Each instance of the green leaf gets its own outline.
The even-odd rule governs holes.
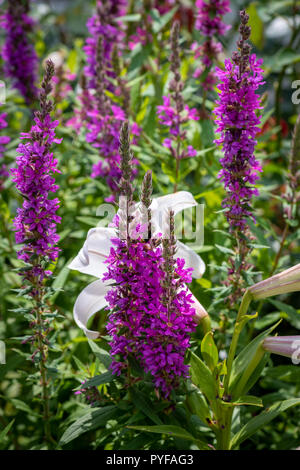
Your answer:
[[[223,246],[221,246],[217,244],[216,243],[216,248],[223,253],[228,254],[234,255],[235,254],[233,250]]]
[[[60,271],[56,278],[54,280],[52,286],[52,288],[56,290],[56,291],[51,297],[51,301],[53,302],[56,298],[60,292],[60,291],[64,286],[70,272],[70,269],[68,268],[69,262],[70,264],[71,258],[64,266]]]
[[[196,386],[192,391],[188,393],[186,400],[186,404],[190,412],[191,413],[196,415],[201,419],[203,423],[207,424],[207,422],[211,420],[211,416],[209,408],[207,403],[203,395]]]
[[[197,355],[190,351],[190,361],[191,368],[190,366],[191,378],[192,382],[199,388],[209,401],[214,402],[217,396],[217,385],[213,376],[210,370],[206,365]]]
[[[229,406],[238,406],[249,405],[263,407],[263,404],[261,399],[257,397],[253,396],[243,396],[233,402],[230,402],[222,401],[222,405]]]
[[[96,387],[100,385],[109,383],[113,381],[114,377],[110,371],[108,371],[102,374],[98,375],[97,375],[86,381],[80,388],[84,387],[85,388]]]
[[[38,413],[32,410],[33,409],[26,404],[26,403],[21,400],[14,398],[10,400],[14,406],[17,410],[23,411],[31,416],[40,417],[42,416]]]
[[[162,422],[159,417],[158,417],[154,411],[153,406],[146,396],[143,395],[140,391],[135,389],[136,388],[132,388],[131,391],[132,398],[133,400],[133,404],[143,413],[155,423],[158,425],[162,424]]]
[[[0,432],[0,444],[6,436],[10,430],[12,426],[13,425],[15,420],[13,420],[1,431]]]
[[[235,448],[255,433],[255,432],[275,418],[281,413],[289,408],[300,404],[300,398],[293,398],[288,400],[287,400],[273,404],[270,408],[267,409],[257,416],[248,421],[246,425],[234,436],[231,442],[231,448]]]
[[[146,432],[150,432],[162,434],[166,434],[172,437],[179,438],[196,442],[199,448],[208,450],[209,448],[207,444],[198,440],[194,437],[188,432],[184,429],[178,426],[172,425],[161,425],[157,426],[128,426],[128,428]]]
[[[162,30],[173,17],[176,12],[178,8],[178,6],[176,6],[168,12],[162,16],[158,17],[158,15],[153,15],[153,16],[155,19],[155,21],[153,25],[153,30],[156,34],[157,33]]]
[[[267,372],[267,376],[269,377],[273,377],[283,381],[283,382],[290,383],[295,383],[300,384],[300,379],[299,368],[295,365],[280,365],[282,366],[277,366],[272,368],[268,368]]]
[[[100,221],[101,220],[96,218],[87,216],[77,216],[76,219],[77,220],[87,225],[92,227],[96,227]]]
[[[202,341],[201,344],[201,353],[204,360],[212,372],[213,372],[218,362],[218,351],[213,338],[213,334],[210,330],[205,336]]]
[[[284,303],[280,301],[271,299],[268,299],[270,303],[274,305],[280,312],[284,314],[288,317],[287,319],[291,324],[293,326],[298,329],[300,329],[300,311],[297,310],[290,305]]]
[[[249,21],[248,23],[251,28],[251,42],[259,49],[263,48],[264,40],[264,25],[258,13],[256,8],[257,2],[252,2],[246,10],[246,11],[249,16]]]
[[[108,369],[112,361],[108,352],[100,347],[93,341],[89,339],[88,338],[88,342],[91,348],[95,355],[106,368]]]
[[[253,358],[263,339],[266,337],[279,325],[280,321],[256,337],[241,351],[235,359],[233,363],[230,380],[230,391],[232,392],[238,381],[248,365]]]
[[[135,69],[140,68],[147,59],[150,54],[152,48],[152,44],[147,44],[147,45],[143,47],[139,44],[133,49],[132,54],[130,65],[128,71],[129,72],[133,72]]]
[[[131,14],[119,17],[116,18],[117,21],[128,22],[137,22],[141,20],[141,14],[139,13],[135,14]]]
[[[62,446],[68,443],[84,433],[106,425],[107,421],[114,418],[118,415],[118,408],[112,405],[101,408],[95,408],[88,411],[85,415],[81,417],[72,424],[64,433],[59,442]]]

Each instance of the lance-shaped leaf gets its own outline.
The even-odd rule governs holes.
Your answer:
[[[108,420],[115,418],[118,414],[118,408],[112,405],[101,408],[95,408],[90,410],[85,414],[73,423],[65,432],[61,438],[59,444],[63,446],[76,438],[84,433],[101,427],[105,427]]]
[[[300,398],[292,398],[294,399],[289,399],[282,402],[276,403],[269,408],[265,410],[257,416],[248,421],[244,427],[234,436],[231,442],[231,448],[233,449],[237,447],[244,441],[250,437],[258,430],[278,416],[279,414],[283,412],[289,408],[300,404]]]
[[[213,334],[212,332],[208,332],[204,337],[202,340],[201,345],[201,353],[204,360],[212,372],[213,372],[218,362],[218,351],[213,338]]]
[[[209,424],[211,421],[211,413],[208,405],[206,400],[204,396],[196,386],[192,385],[192,390],[188,392],[186,400],[186,404],[189,411],[193,414],[197,415],[201,419],[204,424]]]
[[[192,382],[196,385],[211,403],[214,403],[217,397],[217,384],[210,370],[206,365],[197,355],[190,351],[190,368],[191,378]]]
[[[280,321],[279,321],[269,329],[259,335],[250,342],[238,355],[235,359],[233,363],[230,380],[230,392],[234,392],[235,387],[236,387],[238,382],[252,360],[255,355],[257,351],[261,346],[262,341],[279,325]],[[244,387],[243,393],[248,393]],[[250,389],[247,387],[248,391]]]
[[[171,437],[175,437],[192,441],[196,443],[201,450],[208,450],[211,448],[205,443],[196,438],[183,428],[173,425],[161,425],[157,426],[155,425],[153,426],[128,426],[128,428],[146,432],[150,432],[169,435]]]

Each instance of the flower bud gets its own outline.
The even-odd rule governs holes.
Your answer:
[[[281,294],[286,293],[292,292],[300,290],[300,264],[297,265],[267,279],[251,286],[249,290],[254,300],[258,300]]]
[[[262,345],[263,349],[272,353],[291,358],[295,365],[300,363],[300,336],[278,336],[274,337],[268,337],[263,341]]]

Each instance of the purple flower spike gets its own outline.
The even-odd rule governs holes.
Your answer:
[[[126,11],[127,1],[122,0],[97,1],[97,12],[87,23],[90,36],[87,40],[84,49],[88,66],[85,67],[85,77],[82,83],[82,91],[79,99],[81,103],[81,109],[75,111],[75,116],[67,124],[72,126],[78,131],[83,127],[86,131],[86,141],[99,151],[100,160],[92,167],[91,177],[104,179],[112,193],[106,200],[107,202],[114,201],[118,191],[118,186],[121,176],[120,168],[119,139],[120,129],[128,114],[129,92],[123,79],[120,78],[119,51],[123,49],[124,35],[122,24],[116,18],[124,15]],[[139,127],[135,123],[132,133],[136,136],[135,143],[140,133]],[[119,104],[112,99],[112,95],[116,97],[122,96],[123,103]],[[134,167],[138,164],[137,160],[133,160]],[[133,176],[137,173],[136,167]],[[113,78],[116,83],[111,83]],[[107,91],[112,93],[108,96]]]
[[[52,121],[50,115],[52,103],[46,99],[52,89],[51,82],[54,72],[54,66],[51,61],[47,61],[45,78],[42,84],[42,89],[40,97],[41,105],[41,111],[35,113],[35,123],[29,133],[22,133],[21,137],[25,142],[20,143],[18,147],[17,167],[11,170],[16,187],[24,198],[23,207],[18,209],[14,224],[16,232],[16,242],[24,245],[18,253],[19,258],[29,263],[35,257],[48,259],[53,261],[57,258],[59,250],[56,245],[59,239],[56,230],[56,225],[62,219],[56,215],[59,205],[58,198],[50,199],[49,195],[56,192],[58,188],[52,175],[58,171],[56,161],[51,150],[52,143],[60,143],[62,139],[56,139],[55,134],[55,129],[58,125],[58,121]],[[38,264],[32,269],[37,271],[33,274],[42,279],[45,275],[49,275],[49,271],[44,271]]]
[[[199,46],[196,42],[192,44],[192,49],[194,52],[196,58],[200,57],[203,64],[195,70],[194,77],[199,78],[203,73],[202,83],[204,90],[208,91],[212,90],[216,82],[215,72],[213,71],[206,72],[213,64],[217,59],[218,54],[223,51],[222,44],[214,38],[224,35],[231,27],[222,21],[222,16],[231,11],[230,8],[230,0],[196,0],[196,6],[197,10],[195,28],[199,30],[204,39],[204,43]]]
[[[189,335],[196,327],[192,296],[184,285],[185,282],[191,282],[191,269],[184,269],[184,261],[179,259],[174,262],[174,270],[177,281],[172,280],[172,288],[176,290],[172,300],[172,310],[168,304],[168,288],[163,285],[166,278],[164,267],[165,260],[162,255],[162,249],[140,240],[135,241],[126,247],[126,242],[116,238],[107,261],[108,271],[104,278],[105,281],[112,280],[117,284],[117,288],[113,288],[106,294],[106,299],[112,312],[109,316],[107,330],[112,339],[111,343],[112,367],[113,373],[119,375],[128,368],[128,361],[131,356],[137,359],[146,372],[151,374],[155,387],[160,389],[164,397],[168,397],[173,389],[179,385],[180,378],[188,378],[188,366],[184,364],[185,351],[190,345]]]
[[[230,30],[230,26],[223,23],[222,16],[231,11],[230,8],[230,0],[196,0],[196,6],[198,9],[195,27],[205,36],[212,37],[218,35],[224,35],[229,28]]]
[[[240,53],[233,53],[232,59],[225,60],[225,70],[217,68],[217,75],[220,82],[219,87],[219,98],[215,109],[217,130],[222,136],[214,142],[223,146],[224,156],[220,161],[223,167],[219,174],[228,195],[223,202],[223,206],[228,209],[226,213],[231,231],[238,230],[243,231],[247,225],[247,217],[253,218],[250,202],[253,195],[258,195],[258,190],[253,186],[259,178],[258,174],[262,171],[260,165],[254,155],[254,148],[256,144],[255,136],[259,130],[260,119],[255,113],[261,108],[259,95],[255,92],[263,83],[263,70],[261,69],[262,59],[257,59],[255,54],[249,55],[250,47],[246,42],[250,35],[250,29],[247,25],[248,15],[241,13],[242,23],[240,28],[241,39],[238,43]]]
[[[12,79],[13,86],[21,93],[28,105],[32,104],[37,99],[37,89],[35,85],[37,78],[38,59],[33,44],[30,42],[29,37],[33,30],[34,24],[33,20],[28,16],[29,8],[29,1],[21,2],[16,2],[13,0],[8,0],[8,11],[1,17],[1,25],[6,31],[6,36],[5,43],[2,50],[2,56],[4,63],[4,73],[6,77]]]

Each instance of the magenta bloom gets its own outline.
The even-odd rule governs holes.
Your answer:
[[[91,178],[103,178],[113,193],[105,200],[113,201],[117,193],[121,174],[120,170],[119,137],[121,125],[126,120],[125,103],[121,106],[115,102],[112,98],[107,96],[106,91],[108,90],[115,96],[122,96],[122,88],[114,70],[113,57],[115,47],[118,51],[123,48],[124,40],[124,33],[121,22],[115,19],[125,14],[127,5],[127,0],[109,0],[105,2],[97,1],[97,13],[87,23],[90,36],[87,40],[84,49],[86,55],[87,65],[85,69],[86,82],[79,97],[81,108],[75,111],[75,116],[67,124],[73,127],[78,131],[83,127],[86,132],[86,140],[99,151],[100,160],[92,167]],[[132,130],[136,137],[139,137],[140,130],[136,124]],[[136,167],[138,162],[134,159],[134,176],[137,172]],[[117,83],[113,84],[111,80],[113,78]]]
[[[230,0],[197,0],[196,3],[197,11],[195,27],[205,36],[211,37],[220,35],[224,35],[229,28],[230,30],[230,26],[225,24],[222,20],[222,16],[231,11],[230,8]]]
[[[252,186],[258,180],[261,167],[254,155],[254,148],[256,144],[255,136],[259,130],[260,118],[256,116],[256,111],[261,108],[259,95],[255,92],[263,82],[263,70],[261,69],[262,59],[257,59],[254,53],[249,58],[249,67],[241,74],[240,67],[236,65],[230,59],[225,60],[225,70],[217,68],[217,75],[220,81],[219,88],[219,97],[215,111],[216,116],[217,130],[222,136],[214,142],[223,145],[224,156],[220,161],[223,167],[219,175],[224,184],[227,195],[222,205],[228,209],[226,214],[231,230],[237,228],[242,231],[245,226],[247,217],[252,217],[250,202],[252,196],[258,194],[258,190]]]
[[[58,198],[50,199],[50,194],[56,192],[58,187],[55,183],[54,173],[59,172],[57,168],[57,161],[54,157],[51,148],[53,143],[60,144],[62,139],[55,138],[55,129],[59,124],[58,120],[53,121],[48,113],[52,103],[45,101],[45,105],[41,112],[35,112],[35,123],[29,133],[21,133],[21,139],[25,141],[20,143],[17,150],[17,167],[11,170],[16,187],[24,199],[23,206],[17,210],[17,215],[14,221],[16,233],[16,242],[24,245],[18,253],[18,257],[29,263],[32,257],[37,256],[54,261],[57,257],[59,250],[56,245],[59,239],[56,230],[56,225],[61,219],[56,213],[59,206]],[[49,61],[47,66],[46,91],[51,92],[50,84],[54,71],[53,64]]]
[[[136,34],[131,35],[128,42],[129,49],[132,50],[137,46],[135,45],[141,44],[144,46],[150,41],[152,40],[152,35],[147,30],[143,28],[137,27],[136,32]]]
[[[169,94],[163,97],[163,105],[157,106],[157,111],[159,122],[168,128],[169,137],[165,138],[163,142],[164,146],[170,149],[172,156],[177,160],[176,181],[177,183],[178,175],[179,161],[184,158],[195,156],[197,153],[190,144],[186,150],[185,145],[186,135],[185,124],[192,120],[199,121],[199,116],[196,108],[191,108],[184,103],[182,92],[184,88],[184,82],[181,80],[180,67],[179,30],[180,26],[178,22],[174,22],[171,33],[171,47],[170,66],[173,76],[169,86]]]
[[[124,38],[124,34],[121,22],[116,21],[116,18],[126,14],[127,4],[127,0],[109,0],[105,2],[97,0],[97,13],[88,20],[87,25],[90,35],[87,39],[84,48],[86,55],[88,65],[85,68],[85,73],[88,78],[89,87],[96,89],[97,65],[97,45],[99,36],[103,39],[104,61],[104,66],[107,72],[107,76],[114,76],[111,65],[114,45],[121,45]],[[111,88],[111,84],[108,80],[106,84],[110,90]]]
[[[201,35],[205,38],[204,43],[198,46],[196,42],[192,44],[192,49],[195,54],[195,58],[201,57],[201,67],[197,67],[194,74],[194,78],[198,78],[203,74],[211,67],[216,60],[218,55],[222,50],[222,44],[214,38],[224,35],[230,28],[230,26],[225,24],[222,18],[226,13],[230,12],[230,0],[196,0],[196,6],[197,10],[195,27],[200,31]],[[203,78],[203,86],[206,91],[212,90],[216,82],[215,72],[211,71]]]
[[[1,159],[3,159],[5,150],[5,145],[9,143],[11,139],[7,136],[1,135],[0,138],[0,192],[3,188],[3,183],[5,179],[9,176],[6,165],[3,163],[1,163]],[[1,113],[0,116],[0,131],[5,128],[7,127],[6,116],[7,118],[7,113]]]
[[[28,36],[32,33],[34,24],[33,20],[28,16],[29,6],[29,2],[17,2],[9,0],[8,11],[1,17],[1,25],[6,31],[6,37],[4,45],[2,49],[2,56],[4,63],[4,73],[6,77],[12,79],[12,84],[23,96],[27,104],[31,104],[37,97],[37,89],[35,84],[37,80],[38,59],[34,47]]]
[[[108,332],[112,338],[111,345],[111,354],[114,359],[111,366],[114,373],[118,375],[127,370],[129,357],[136,359],[146,373],[150,373],[155,387],[161,390],[163,396],[167,398],[170,394],[180,383],[180,379],[188,377],[188,366],[184,364],[185,353],[190,344],[189,334],[195,329],[196,324],[194,319],[195,311],[192,307],[193,301],[184,284],[191,281],[191,269],[184,269],[184,260],[178,259],[175,265],[176,280],[173,280],[173,288],[178,290],[173,300],[171,310],[166,303],[167,288],[162,286],[166,276],[163,268],[164,259],[160,247],[155,248],[149,243],[139,240],[133,241],[127,246],[125,241],[114,239],[108,260],[108,273],[104,275],[103,281],[113,280],[117,287],[110,289],[106,297],[111,311],[107,326]]]

